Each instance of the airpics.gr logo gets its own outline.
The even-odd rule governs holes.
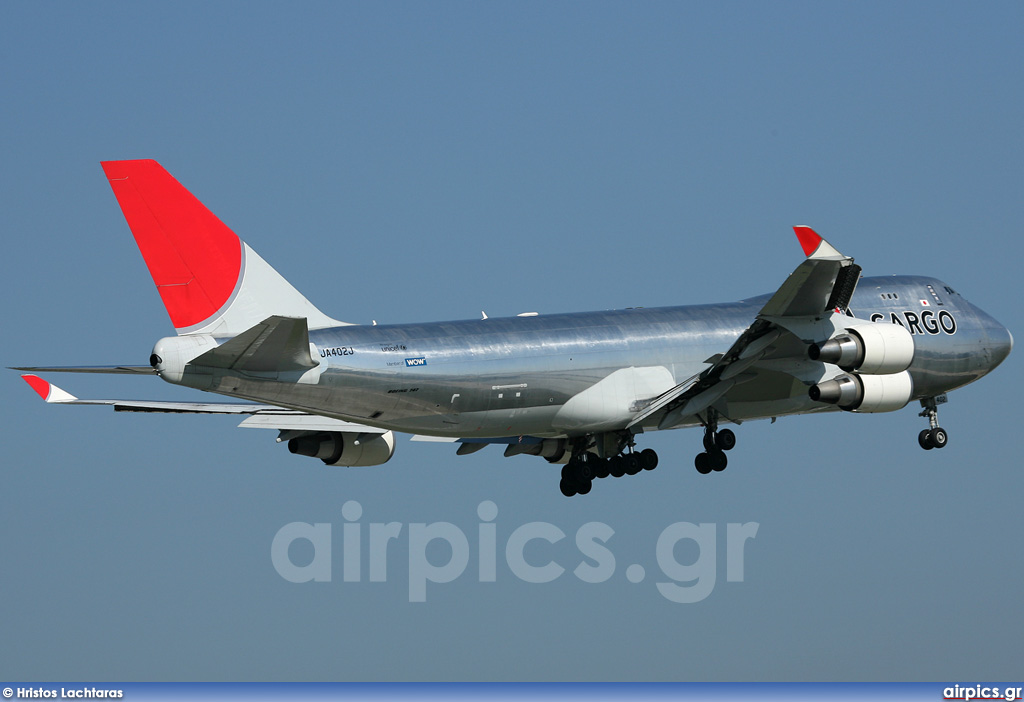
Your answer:
[[[423,366],[427,365],[426,357],[419,357],[417,358],[406,358],[405,363],[407,367]]]
[[[428,584],[447,584],[472,571],[482,584],[510,576],[528,584],[548,583],[570,573],[585,584],[603,583],[624,572],[626,580],[637,585],[646,579],[652,564],[633,563],[623,569],[621,549],[612,540],[617,531],[607,524],[592,521],[579,526],[574,537],[552,523],[534,521],[516,526],[498,521],[498,505],[487,499],[476,508],[479,519],[463,528],[450,522],[417,523],[385,522],[362,523],[363,507],[351,499],[341,507],[343,526],[335,531],[331,523],[292,522],[281,527],[273,537],[270,551],[273,567],[282,578],[292,583],[333,582],[335,560],[340,560],[342,580],[346,583],[368,582],[382,583],[403,558],[394,551],[405,551],[409,568],[398,577],[408,578],[408,601],[426,602]],[[669,601],[683,604],[701,602],[712,593],[721,574],[729,583],[744,582],[745,549],[758,533],[758,522],[728,524],[677,522],[664,527],[646,558],[653,556],[657,569],[654,578],[657,591]],[[297,544],[298,561],[293,561],[292,546]],[[298,555],[311,549],[311,557]]]

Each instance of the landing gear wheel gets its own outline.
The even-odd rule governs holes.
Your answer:
[[[583,453],[575,461],[571,461],[569,465],[575,467],[571,474],[573,479],[578,483],[583,483],[588,482],[593,479],[594,475],[593,470],[596,462],[594,457],[590,454]]]
[[[572,494],[584,494],[582,485],[591,483],[594,476],[594,471],[600,464],[598,459],[590,454],[583,453],[573,457],[561,470],[561,480],[560,487],[565,495],[570,496],[566,489],[572,490]]]
[[[713,471],[720,472],[722,471],[727,467],[728,461],[727,457],[722,449],[707,453],[708,455],[709,463]]]
[[[592,486],[592,481],[588,480],[581,483],[576,486],[579,495],[584,495],[588,494],[591,490]]]
[[[728,429],[724,429],[716,433],[715,438],[715,443],[718,448],[723,451],[728,451],[735,447],[737,441],[736,436],[732,430]]]
[[[616,456],[609,460],[609,472],[612,477],[619,478],[623,477],[626,472],[626,467],[624,459],[622,456]]]
[[[575,496],[577,492],[575,485],[565,479],[561,479],[559,486],[560,490],[564,496],[569,497]]]
[[[715,434],[712,432],[705,432],[703,439],[703,444],[705,451],[710,452],[714,451],[717,448],[715,440]]]
[[[640,459],[643,470],[654,470],[658,464],[658,454],[652,449],[648,448],[640,452]]]
[[[932,446],[940,449],[945,447],[948,442],[948,435],[944,429],[940,427],[937,427],[929,431],[929,439]]]
[[[709,458],[709,453],[703,452],[696,455],[694,463],[697,471],[704,475],[709,474],[712,470]]]
[[[641,463],[638,454],[634,453],[624,455],[625,473],[632,476],[638,474],[642,469]]]
[[[608,477],[610,473],[610,460],[597,460],[593,468],[593,477],[596,479],[602,479]]]
[[[932,444],[931,437],[931,431],[927,429],[920,431],[918,437],[919,445],[925,450],[930,450],[936,447]]]

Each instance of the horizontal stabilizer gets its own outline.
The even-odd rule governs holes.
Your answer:
[[[318,362],[312,359],[306,318],[272,316],[221,345],[193,359],[190,365],[214,368],[221,368],[247,372],[286,372],[305,371],[317,366]]]
[[[152,375],[157,372],[152,366],[135,366],[121,365],[119,366],[64,366],[42,367],[11,367],[12,370],[23,371],[28,371],[34,373],[47,372],[85,373],[104,374],[129,374]]]

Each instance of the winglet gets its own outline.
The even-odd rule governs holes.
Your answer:
[[[819,235],[810,227],[804,225],[799,225],[793,227],[795,233],[807,258],[822,259],[839,259],[846,258]]]
[[[823,239],[812,229],[806,226],[794,226],[793,229],[799,241],[806,256],[812,255]]]
[[[36,375],[30,374],[25,374],[21,376],[33,389],[38,394],[48,403],[56,403],[73,402],[79,399]]]

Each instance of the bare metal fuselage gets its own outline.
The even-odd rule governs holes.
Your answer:
[[[580,393],[603,382],[648,398],[703,371],[749,326],[770,295],[732,303],[398,325],[348,326],[310,331],[309,337],[321,364],[312,375],[223,372],[182,378],[182,384],[227,395],[264,402],[402,432],[454,437],[571,436],[624,428],[603,408],[579,399]],[[915,349],[911,372],[915,399],[933,397],[974,381],[995,368],[1010,352],[1013,340],[1004,326],[934,278],[897,276],[862,279],[849,306],[852,317],[901,324],[913,334]],[[806,348],[777,348],[774,353],[785,362],[785,372],[771,373],[771,358],[764,360],[758,383],[748,391],[740,384],[726,395],[721,419],[735,421],[837,409],[811,400],[806,392],[821,364],[806,359],[807,379],[793,369],[793,358],[805,356]],[[622,407],[624,419],[639,408]],[[658,422],[633,427],[651,429]]]

